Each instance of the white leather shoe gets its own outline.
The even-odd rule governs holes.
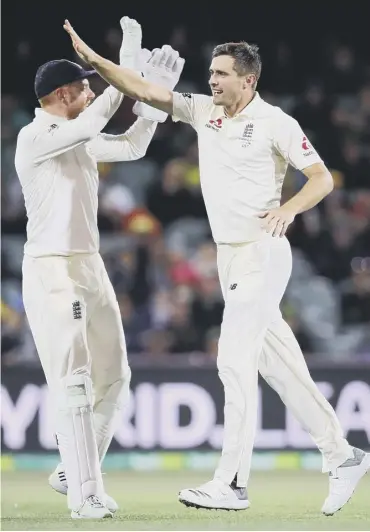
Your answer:
[[[247,492],[246,488],[238,488],[232,485],[231,486],[218,479],[214,479],[194,489],[185,489],[180,491],[178,497],[180,502],[185,505],[198,508],[228,510],[244,510],[249,508],[250,504],[247,497]]]
[[[353,447],[353,458],[349,458],[340,466],[336,470],[329,472],[329,494],[324,503],[322,510],[323,515],[331,516],[343,507],[351,498],[360,480],[370,469],[370,455],[359,449]]]
[[[112,514],[100,499],[93,495],[86,499],[80,508],[76,511],[71,511],[71,517],[74,519],[97,519],[112,518]]]
[[[53,473],[49,477],[49,485],[56,491],[66,496],[68,491],[68,486],[64,470],[62,464],[59,464]],[[115,513],[118,509],[118,505],[115,500],[108,495],[106,493],[103,502],[110,512]]]

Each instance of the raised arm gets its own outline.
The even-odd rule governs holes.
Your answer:
[[[108,83],[126,95],[134,99],[148,104],[169,114],[173,114],[173,92],[165,87],[147,81],[141,76],[130,69],[119,66],[95,53],[77,34],[68,21],[66,20],[63,28],[69,33],[75,50],[82,59],[91,64],[101,77],[105,79]]]
[[[98,135],[108,122],[116,110],[121,100],[120,92],[109,86],[78,118],[54,124],[53,128],[49,126],[40,131],[33,128],[24,128],[20,133],[18,137],[18,145],[21,150],[24,145],[32,155],[33,162],[36,164],[40,163],[50,158],[58,156],[76,147],[81,144],[88,142]]]
[[[110,135],[100,134],[89,144],[98,161],[125,161],[138,159],[144,157],[155,132],[158,121],[164,122],[168,115],[163,111],[150,107],[142,102],[137,101],[132,111],[140,117],[124,135]],[[179,60],[179,54],[168,45],[164,45],[161,49],[156,49],[152,52],[145,49],[139,51],[139,55],[135,70],[141,70],[148,81],[169,87],[175,87],[181,72],[177,69],[183,60]],[[125,26],[124,35],[127,34],[126,28],[131,27],[131,33],[141,33],[141,25],[134,20],[124,16],[121,20],[121,26]],[[120,54],[120,64],[132,68],[126,59]],[[141,38],[139,48],[141,44]]]

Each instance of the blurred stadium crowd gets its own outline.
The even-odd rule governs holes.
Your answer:
[[[332,194],[317,207],[297,218],[289,231],[294,257],[294,270],[282,307],[284,315],[294,331],[306,355],[319,354],[334,358],[370,356],[370,65],[361,61],[351,48],[340,42],[331,41],[321,53],[306,61],[304,70],[293,46],[280,42],[262,53],[263,65],[260,93],[269,102],[280,106],[299,121],[305,132],[333,173],[336,186]],[[215,358],[223,305],[217,277],[215,247],[211,239],[200,189],[196,134],[188,125],[173,124],[169,118],[158,130],[145,158],[137,162],[99,164],[101,180],[99,222],[101,233],[102,253],[117,294],[130,357],[141,352],[159,360],[163,354],[204,353],[210,358]],[[4,93],[2,97],[2,188],[1,197],[2,219],[2,366],[39,364],[24,314],[21,293],[21,264],[26,222],[23,199],[14,167],[15,142],[19,129],[32,120],[36,102],[29,87],[23,85],[18,92]],[[190,92],[208,92],[207,77],[210,55],[214,43],[208,42],[200,48],[194,45],[186,28],[180,26],[173,30],[170,43],[188,59],[184,74],[176,90]],[[121,133],[133,122],[132,102],[127,97],[106,131]],[[30,44],[27,40],[18,43],[15,71],[34,73]],[[110,29],[99,51],[115,61],[121,38],[119,30]],[[294,194],[304,182],[302,174],[290,168],[284,186],[283,201]],[[92,87],[99,93],[106,85],[97,79]]]

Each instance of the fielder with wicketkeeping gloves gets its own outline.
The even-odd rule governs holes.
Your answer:
[[[121,104],[123,94],[110,86],[95,100],[87,78],[96,73],[66,60],[50,61],[38,69],[35,81],[35,93],[41,105],[32,123],[22,129],[18,136],[15,163],[23,191],[28,218],[27,235],[23,265],[23,294],[25,310],[40,358],[55,408],[55,429],[62,462],[48,480],[56,491],[68,494],[68,505],[74,518],[109,518],[117,508],[115,501],[105,494],[102,478],[101,465],[114,434],[116,414],[128,400],[130,375],[119,307],[99,251],[99,237],[97,223],[98,195],[98,161],[128,161],[143,157],[156,129],[157,122],[166,118],[162,114],[138,119],[125,134],[116,136],[100,133]],[[121,64],[142,72],[144,76],[158,83],[161,79],[173,88],[177,83],[184,63],[170,46],[154,52],[141,51],[141,26],[125,16],[121,21],[124,36],[120,54]]]

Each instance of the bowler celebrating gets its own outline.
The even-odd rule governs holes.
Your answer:
[[[128,69],[120,67],[98,55],[82,41],[67,20],[64,27],[70,35],[75,49],[107,81],[128,96],[171,114],[173,118],[189,124],[197,131],[198,137],[201,185],[214,240],[217,245],[219,278],[225,302],[217,362],[225,393],[224,432],[222,455],[213,479],[197,488],[181,490],[178,500],[189,506],[220,509],[245,509],[249,507],[246,489],[249,476],[256,427],[258,388],[258,371],[277,392],[302,425],[308,430],[323,456],[323,472],[329,472],[329,494],[322,508],[323,514],[332,515],[347,503],[360,480],[370,467],[370,455],[349,445],[345,439],[334,411],[311,379],[303,354],[288,324],[283,320],[279,307],[291,273],[292,262],[290,245],[284,234],[296,215],[316,206],[333,188],[332,176],[296,121],[280,109],[265,102],[256,90],[261,71],[261,59],[256,46],[243,42],[218,45],[213,51],[209,74],[209,84],[213,95],[180,94],[148,82]],[[280,205],[282,187],[288,164],[303,172],[308,179],[303,188],[284,205]]]

